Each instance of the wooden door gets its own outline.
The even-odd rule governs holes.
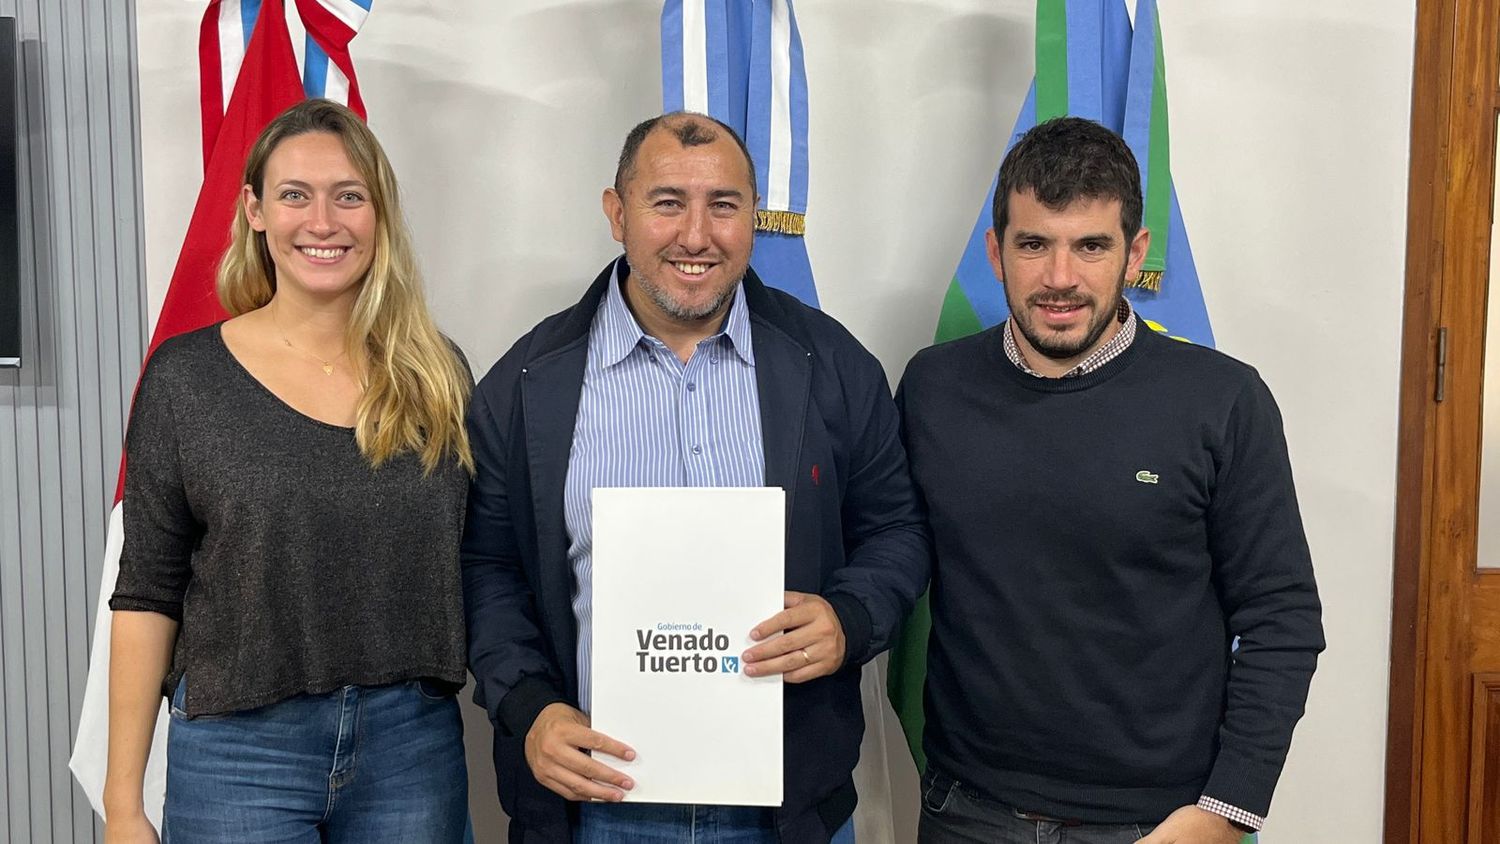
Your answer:
[[[1490,294],[1497,120],[1500,115],[1500,0],[1419,0],[1413,90],[1412,143],[1398,469],[1398,500],[1385,841],[1418,844],[1500,844],[1500,515],[1481,517],[1482,510],[1500,510],[1500,312],[1500,280]],[[1486,362],[1491,363],[1490,407],[1484,405]],[[1486,325],[1493,321],[1490,359],[1485,361]],[[1487,426],[1492,459],[1484,462]]]

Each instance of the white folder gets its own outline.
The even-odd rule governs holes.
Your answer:
[[[626,800],[638,802],[778,806],[782,803],[782,682],[780,676],[752,678],[744,675],[740,655],[753,644],[748,631],[784,608],[785,495],[781,488],[606,488],[593,490],[591,721],[594,729],[630,745],[638,756],[632,763],[601,754],[599,760],[636,780]]]

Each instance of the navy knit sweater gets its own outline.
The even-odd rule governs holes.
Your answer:
[[[1142,327],[1130,349],[1097,371],[1070,379],[1040,379],[1020,371],[1004,356],[1002,326],[921,352],[909,365],[899,395],[913,473],[929,511],[935,543],[924,747],[930,764],[983,796],[1027,811],[1094,822],[1156,821],[1205,795],[1265,816],[1323,642],[1319,604],[1279,416],[1273,397],[1253,369],[1213,350],[1170,340]]]

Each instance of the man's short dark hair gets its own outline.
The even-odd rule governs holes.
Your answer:
[[[1134,155],[1120,136],[1096,122],[1076,117],[1058,117],[1041,123],[1025,133],[1006,156],[1000,168],[992,215],[996,237],[1003,240],[1008,218],[1008,199],[1014,193],[1030,193],[1047,208],[1060,211],[1078,200],[1119,200],[1121,204],[1121,224],[1126,243],[1130,243],[1141,228],[1143,202],[1139,169]]]
[[[671,132],[684,148],[710,144],[718,140],[720,131],[728,134],[742,153],[746,162],[753,196],[758,192],[755,165],[746,145],[737,132],[726,124],[708,115],[687,111],[676,111],[648,119],[635,126],[627,135],[619,157],[614,183],[615,191],[623,195],[624,184],[633,177],[639,149],[647,137],[659,127]]]

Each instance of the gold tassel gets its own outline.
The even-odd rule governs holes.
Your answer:
[[[1164,271],[1158,270],[1142,270],[1134,280],[1127,282],[1127,286],[1135,288],[1145,289],[1155,293],[1161,292],[1161,282]]]
[[[762,209],[756,211],[755,230],[788,235],[801,236],[805,235],[805,215],[791,211]]]

